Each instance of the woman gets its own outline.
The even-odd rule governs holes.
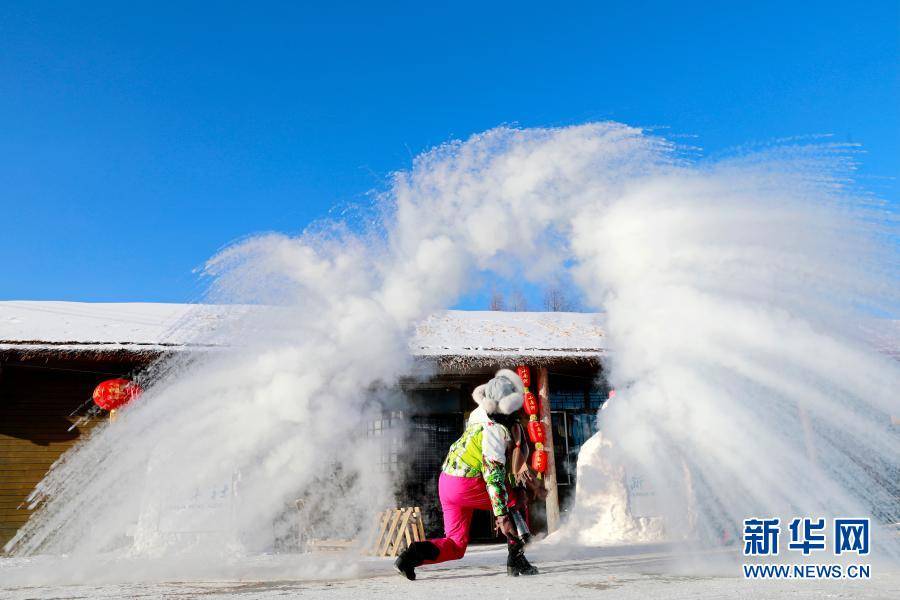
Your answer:
[[[399,557],[395,563],[397,570],[411,580],[415,580],[415,567],[459,559],[464,556],[469,540],[469,528],[474,510],[491,510],[495,516],[498,529],[507,537],[508,547],[507,573],[512,576],[537,574],[537,569],[528,563],[524,555],[524,544],[517,533],[510,511],[515,508],[515,500],[510,499],[507,488],[507,452],[511,450],[510,428],[516,421],[514,414],[523,406],[524,383],[514,371],[504,369],[497,372],[494,378],[474,390],[473,398],[478,406],[470,415],[465,432],[451,447],[443,465],[439,481],[439,495],[444,517],[445,538],[412,543]]]

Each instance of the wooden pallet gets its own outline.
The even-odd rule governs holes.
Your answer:
[[[365,553],[376,556],[397,556],[414,541],[425,541],[424,524],[420,507],[406,507],[405,508],[391,509],[379,513],[376,518],[377,525],[373,536],[365,548]]]
[[[356,543],[354,540],[334,539],[309,539],[306,543],[307,548],[313,551],[318,551],[335,552],[351,550]]]

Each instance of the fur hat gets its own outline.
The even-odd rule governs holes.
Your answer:
[[[489,414],[511,414],[523,406],[525,387],[520,377],[510,369],[500,369],[490,381],[475,388],[472,395],[475,402]]]

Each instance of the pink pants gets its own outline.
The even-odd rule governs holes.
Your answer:
[[[474,510],[493,510],[486,488],[485,483],[481,477],[460,477],[441,473],[439,479],[439,496],[443,511],[445,538],[428,540],[440,549],[438,558],[424,564],[430,564],[459,559],[464,556],[469,540],[469,529]]]

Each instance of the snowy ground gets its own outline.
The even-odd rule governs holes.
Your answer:
[[[528,553],[543,572],[538,577],[506,577],[503,549],[495,547],[474,547],[462,561],[419,569],[419,579],[411,583],[394,572],[388,559],[367,559],[351,567],[336,567],[334,554],[318,564],[308,556],[280,557],[234,564],[232,580],[112,583],[89,585],[42,585],[38,582],[26,583],[35,566],[7,559],[0,563],[0,597],[16,600],[35,598],[81,599],[86,598],[239,598],[246,600],[290,597],[375,600],[383,598],[583,598],[647,599],[710,598],[900,598],[900,568],[873,563],[871,580],[745,581],[741,576],[740,566],[729,558],[735,551],[676,553],[662,545],[597,549],[562,549],[538,546]],[[67,578],[74,573],[63,567],[53,577]],[[103,580],[102,574],[85,568],[85,576]]]

